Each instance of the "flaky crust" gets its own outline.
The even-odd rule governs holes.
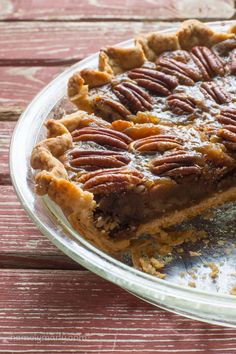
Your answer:
[[[232,33],[219,33],[211,29],[211,28],[197,20],[189,20],[185,21],[177,32],[180,48],[183,49],[188,50],[195,46],[205,46],[210,47],[219,42],[233,37]]]
[[[150,61],[154,61],[158,57],[156,56],[166,51],[168,51],[180,49],[180,47],[177,34],[175,33],[167,33],[169,34],[158,32],[153,32],[141,37],[136,38],[135,42],[137,46],[138,46],[142,49],[144,53],[146,58]]]
[[[98,70],[84,69],[74,74],[70,79],[68,83],[68,95],[71,101],[80,109],[86,110],[89,113],[93,112],[93,105],[96,100],[96,95],[89,97],[89,89],[109,83],[115,76],[129,70],[142,66],[146,60],[154,62],[160,54],[166,51],[171,51],[179,49],[188,50],[195,46],[205,46],[209,47],[221,41],[234,37],[236,32],[235,26],[232,26],[228,33],[218,33],[202,22],[195,20],[188,20],[183,22],[179,29],[174,33],[153,32],[137,37],[134,42],[134,47],[130,48],[110,47],[101,49],[99,55],[98,66]]]
[[[130,48],[108,47],[100,51],[99,60],[99,70],[107,72],[112,75],[116,75],[128,70],[138,67],[142,66],[145,60],[144,54],[141,48],[137,47]]]

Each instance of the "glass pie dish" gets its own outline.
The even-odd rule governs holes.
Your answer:
[[[88,67],[96,69],[98,54],[95,54],[76,64],[65,71],[54,80],[42,91],[35,98],[22,115],[13,134],[10,152],[10,167],[13,184],[21,203],[40,230],[60,249],[66,254],[85,267],[112,282],[153,304],[182,315],[208,322],[236,327],[236,298],[229,294],[230,289],[234,289],[236,282],[236,270],[233,262],[235,245],[234,238],[236,205],[231,203],[214,210],[209,217],[197,217],[189,223],[207,229],[210,237],[206,243],[194,244],[190,251],[187,246],[181,251],[181,255],[174,254],[166,269],[167,276],[165,280],[146,274],[130,266],[129,258],[123,257],[122,262],[102,252],[87,241],[72,228],[58,207],[47,197],[39,197],[34,193],[33,172],[30,166],[30,156],[33,146],[45,136],[44,123],[48,118],[60,116],[62,112],[69,112],[71,108],[66,96],[66,88],[69,77],[76,71]],[[211,23],[212,28],[219,31],[226,31],[231,22]],[[124,47],[132,46],[132,39],[118,45]],[[174,30],[172,29],[163,31],[167,33]]]

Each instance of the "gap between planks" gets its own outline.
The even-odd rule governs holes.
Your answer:
[[[176,17],[160,18],[160,17],[148,19],[138,18],[124,18],[118,17],[104,18],[100,17],[96,18],[92,18],[87,17],[89,18],[80,18],[74,19],[66,18],[58,19],[60,18],[52,19],[42,19],[44,18],[36,19],[32,18],[26,19],[0,19],[0,23],[8,23],[33,22],[37,23],[38,22],[55,23],[59,22],[72,23],[95,22],[96,23],[100,21],[105,22],[103,23],[110,22],[118,21],[121,22],[134,22],[132,23],[140,22],[145,23],[154,22],[158,22],[160,21],[164,23],[180,22],[185,21],[189,19],[189,17]],[[223,18],[221,17],[201,17],[191,16],[191,18],[193,17],[203,22],[207,22],[212,21],[212,22],[221,20]],[[234,13],[231,17],[223,19],[226,20],[232,20],[236,19],[236,12],[234,12]]]
[[[17,198],[12,186],[6,186],[0,185],[0,264],[0,268],[32,268],[55,269],[82,269],[82,267],[60,251],[41,233],[27,215]]]
[[[160,0],[156,1],[148,0],[131,0],[122,1],[115,0],[111,1],[107,0],[96,0],[90,1],[84,0],[76,1],[58,0],[54,2],[42,0],[40,2],[27,0],[2,0],[0,19],[19,20],[43,20],[47,21],[56,20],[66,20],[70,21],[77,20],[91,20],[95,21],[100,20],[106,21],[113,20],[122,20],[126,21],[133,20],[161,20],[189,18],[230,18],[235,14],[234,0],[216,0],[212,1],[198,0]]]
[[[99,22],[85,22],[81,23],[63,22],[20,22],[8,23],[0,22],[0,66],[22,65],[27,66],[29,65],[34,66],[48,65],[47,66],[69,65],[78,61],[97,51],[102,47],[116,44],[124,40],[130,39],[142,33],[146,33],[151,31],[169,28],[173,27],[175,23],[151,22],[121,22],[117,21],[105,23],[101,21]]]
[[[36,94],[52,80],[63,71],[67,68],[63,66],[52,66],[48,67],[40,66],[0,66],[0,84],[1,88],[0,103],[0,121],[6,121],[5,128],[7,125],[7,121],[16,121],[26,107]],[[2,129],[0,135],[3,135]],[[4,132],[5,131],[4,127],[2,127]],[[5,138],[6,134],[4,134]]]

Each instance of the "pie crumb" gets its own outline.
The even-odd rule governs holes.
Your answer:
[[[206,266],[207,266],[211,269],[211,273],[209,274],[212,279],[214,279],[218,276],[219,270],[219,269],[214,262],[209,262],[211,263],[207,263]]]
[[[153,258],[153,257],[149,259],[147,258],[142,257],[139,259],[142,270],[146,273],[156,276],[161,279],[164,279],[166,276],[166,274],[159,272],[158,269],[160,269],[164,267],[164,263]]]
[[[232,287],[230,291],[230,294],[235,296],[236,294],[236,285]]]
[[[193,257],[197,256],[201,256],[201,252],[199,252],[189,251],[190,256]]]
[[[189,287],[196,288],[196,283],[193,281],[189,281],[188,284]]]
[[[197,279],[197,276],[194,271],[190,271],[189,274],[193,279]]]

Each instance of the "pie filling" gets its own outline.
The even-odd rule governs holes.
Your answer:
[[[99,61],[100,71],[86,69],[73,75],[69,82],[68,91],[70,99],[82,110],[58,120],[51,120],[46,123],[49,132],[48,139],[38,144],[33,151],[31,162],[34,168],[42,171],[36,176],[37,191],[42,194],[48,193],[52,199],[58,203],[73,225],[91,239],[91,234],[96,234],[96,238],[104,238],[114,240],[136,237],[143,232],[157,233],[158,227],[165,227],[164,221],[168,219],[168,225],[203,211],[208,208],[236,198],[236,77],[236,40],[234,34],[217,34],[197,21],[193,21],[176,34],[160,35],[150,34],[137,42],[135,50],[111,48],[105,52],[101,52]]]

